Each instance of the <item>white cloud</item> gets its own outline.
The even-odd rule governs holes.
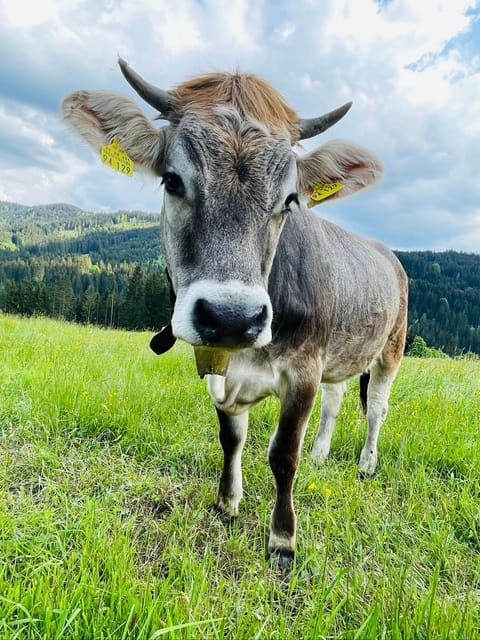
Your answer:
[[[42,0],[42,2],[32,3],[31,0],[16,0],[12,1],[4,0],[0,6],[1,15],[5,24],[10,27],[28,29],[50,21],[54,19],[57,11],[57,2],[54,0]]]
[[[473,17],[468,15],[468,11],[476,7],[478,3],[474,0],[429,0],[429,2],[419,2],[415,0],[402,0],[388,3],[381,12],[384,17],[387,28],[386,34],[389,39],[393,38],[401,46],[397,48],[397,58],[400,65],[413,64],[427,54],[441,51],[447,42],[465,31],[471,24]]]
[[[121,0],[49,0],[33,5],[25,0],[0,0],[1,33],[0,54],[9,63],[0,70],[0,166],[0,198],[6,195],[26,204],[64,200],[89,209],[118,208],[158,210],[161,199],[158,184],[137,178],[132,180],[110,173],[65,130],[58,117],[58,105],[65,94],[79,88],[108,88],[134,95],[115,66],[117,53],[127,58],[142,75],[166,89],[188,77],[206,71],[237,68],[258,73],[277,86],[302,116],[315,116],[353,98],[354,105],[346,118],[323,136],[323,141],[341,136],[375,150],[386,166],[386,178],[381,186],[344,204],[321,209],[329,216],[358,231],[377,236],[396,246],[454,246],[480,251],[477,168],[480,164],[480,123],[477,112],[480,101],[480,43],[471,38],[467,49],[465,39],[477,25],[479,0],[394,0],[382,3],[371,0],[304,0],[290,1],[216,0]],[[322,142],[312,139],[304,144],[307,150]]]
[[[287,41],[290,37],[294,35],[296,31],[296,26],[291,22],[286,22],[274,30],[273,36],[277,38],[281,41]]]

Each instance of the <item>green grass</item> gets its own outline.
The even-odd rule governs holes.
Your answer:
[[[390,413],[380,438],[379,472],[371,481],[357,482],[356,463],[366,434],[355,381],[351,385],[334,434],[332,457],[320,470],[309,459],[320,408],[317,402],[295,488],[299,532],[296,565],[289,581],[283,580],[263,559],[274,490],[267,459],[268,442],[278,415],[278,402],[269,399],[254,409],[244,457],[245,496],[238,521],[230,530],[208,512],[216,493],[221,461],[215,414],[202,381],[196,376],[192,350],[184,345],[159,358],[148,349],[150,334],[115,332],[45,320],[0,316],[0,632],[1,640],[58,639],[246,639],[466,639],[480,636],[480,361],[406,359],[393,388]]]

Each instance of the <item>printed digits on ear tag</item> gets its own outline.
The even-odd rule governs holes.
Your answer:
[[[331,196],[343,189],[344,185],[340,183],[322,183],[315,186],[311,194],[311,198],[314,202],[318,202]]]
[[[109,145],[102,146],[101,151],[101,159],[104,164],[121,173],[130,177],[134,176],[134,162],[123,149],[117,138]]]

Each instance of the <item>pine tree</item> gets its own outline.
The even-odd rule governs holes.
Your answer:
[[[121,309],[120,318],[121,326],[130,329],[140,329],[145,328],[147,312],[145,304],[145,279],[143,269],[138,265],[136,265],[129,280],[128,286]]]

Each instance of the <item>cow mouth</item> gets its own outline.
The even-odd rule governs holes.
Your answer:
[[[263,347],[271,341],[272,306],[267,291],[259,285],[248,285],[237,280],[226,281],[200,280],[178,291],[172,321],[173,335],[196,347],[204,347],[212,350],[231,351]]]
[[[271,340],[272,307],[267,291],[258,285],[247,285],[237,280],[218,282],[211,280],[203,280],[178,291],[176,296],[170,281],[173,312],[171,322],[152,338],[150,346],[157,354],[164,353],[173,346],[177,338],[181,339],[194,347],[198,374],[201,378],[207,375],[226,375],[232,352],[265,347]]]

